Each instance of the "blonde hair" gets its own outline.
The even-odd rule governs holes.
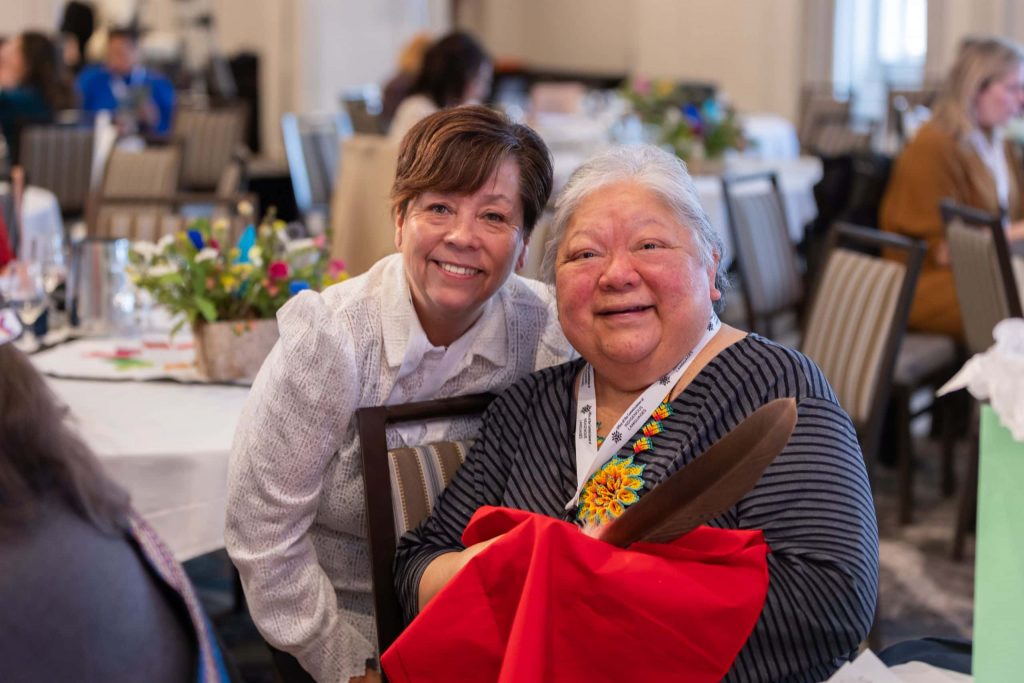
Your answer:
[[[997,37],[965,38],[961,44],[955,62],[944,83],[934,107],[933,120],[958,138],[962,138],[977,126],[975,104],[977,96],[994,81],[1006,76],[1011,70],[1024,64],[1024,52],[1017,43]]]
[[[398,71],[414,75],[418,73],[421,67],[426,50],[429,48],[432,42],[431,36],[428,33],[422,32],[413,36],[403,47],[398,58]]]

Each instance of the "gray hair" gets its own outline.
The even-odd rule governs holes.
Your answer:
[[[694,183],[684,163],[673,154],[651,145],[630,145],[613,148],[586,161],[574,172],[556,200],[554,218],[544,256],[542,270],[545,281],[553,284],[558,251],[571,221],[582,202],[594,192],[611,184],[622,182],[632,182],[649,191],[662,200],[676,216],[680,224],[693,232],[704,266],[713,265],[715,254],[721,258],[724,252],[724,244],[720,235],[712,226],[706,213],[700,203]],[[723,295],[713,306],[719,313],[724,304],[724,294],[728,287],[728,277],[720,266],[716,271],[715,286]]]

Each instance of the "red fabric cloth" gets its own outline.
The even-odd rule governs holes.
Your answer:
[[[762,610],[768,586],[767,547],[761,531],[738,531],[701,527],[670,544],[637,543],[625,550],[588,537],[571,524],[542,515],[486,506],[477,511],[462,536],[466,546],[505,533],[504,537],[476,556],[428,605],[382,657],[383,668],[392,682],[496,683],[600,681],[720,681],[750,634]]]
[[[10,239],[4,217],[0,214],[0,271],[13,259],[13,253]]]

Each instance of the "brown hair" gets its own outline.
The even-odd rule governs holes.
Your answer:
[[[519,190],[523,211],[523,227],[525,235],[529,235],[550,197],[553,183],[551,153],[537,134],[527,126],[514,123],[503,114],[478,105],[443,110],[426,117],[415,125],[402,140],[397,163],[396,177],[391,194],[393,215],[404,216],[410,202],[424,192],[450,192],[470,194],[481,188],[504,160],[511,159],[519,164]]]
[[[30,519],[39,500],[50,494],[61,496],[81,515],[102,530],[111,532],[121,527],[128,508],[128,495],[104,474],[100,464],[87,445],[63,423],[64,411],[44,381],[22,352],[9,343],[0,346],[0,531]]]
[[[52,110],[57,111],[70,108],[75,104],[70,84],[63,71],[63,64],[59,58],[56,46],[47,36],[37,32],[25,32],[20,35],[20,45],[26,71],[21,85],[33,87]]]

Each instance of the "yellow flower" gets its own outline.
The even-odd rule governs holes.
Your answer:
[[[223,288],[228,291],[231,291],[235,289],[238,283],[237,278],[232,275],[228,273],[223,273],[220,278],[220,283]]]
[[[645,465],[635,463],[631,455],[627,458],[614,457],[599,470],[587,483],[581,495],[577,519],[592,525],[599,525],[610,521],[620,516],[625,508],[639,500],[638,493],[644,485],[643,476]]]
[[[659,98],[668,96],[674,89],[674,85],[672,81],[667,79],[656,79],[653,84],[654,94]]]

